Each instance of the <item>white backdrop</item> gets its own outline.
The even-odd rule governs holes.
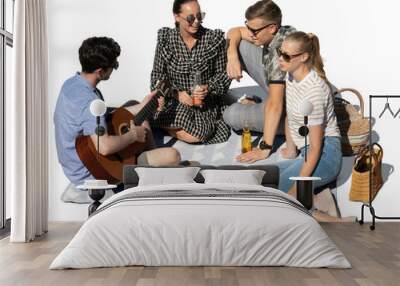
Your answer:
[[[55,105],[60,87],[65,80],[79,70],[78,49],[82,41],[87,37],[102,35],[112,37],[121,45],[122,53],[119,59],[120,67],[112,76],[110,81],[101,83],[100,87],[108,104],[119,105],[131,98],[140,99],[149,91],[149,80],[156,41],[157,29],[163,26],[173,26],[172,1],[158,0],[137,1],[117,0],[50,0],[48,5],[49,45],[50,54],[49,87],[49,117],[52,121]],[[319,36],[321,43],[321,51],[324,58],[328,77],[337,87],[354,87],[362,93],[367,104],[369,94],[400,94],[400,87],[397,79],[400,60],[400,41],[397,30],[400,25],[398,13],[400,6],[397,1],[389,0],[376,1],[372,0],[343,0],[331,1],[309,0],[298,1],[275,0],[284,13],[283,24],[290,24],[301,30],[314,33]],[[385,152],[384,161],[395,168],[383,190],[376,200],[378,215],[400,215],[400,192],[396,189],[400,184],[400,179],[396,170],[396,164],[400,159],[400,152],[396,147],[397,134],[399,119],[382,118],[377,126]],[[49,180],[49,208],[50,220],[82,220],[86,214],[86,206],[63,204],[59,199],[67,181],[57,160],[54,136],[54,124],[50,121]],[[220,28],[226,31],[231,27],[244,24],[244,10],[256,0],[231,1],[227,0],[200,0],[201,8],[207,13],[204,25],[210,28]],[[343,177],[344,184],[338,189],[338,200],[344,215],[359,215],[359,204],[348,202],[349,179]],[[240,84],[247,85],[253,82],[246,77]],[[400,106],[400,101],[396,104],[392,101],[396,111]],[[377,104],[374,110],[379,110],[382,106]]]

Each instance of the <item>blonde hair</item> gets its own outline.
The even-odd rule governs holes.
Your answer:
[[[300,44],[300,52],[306,52],[309,54],[309,58],[306,64],[308,64],[310,68],[313,68],[316,72],[328,85],[330,88],[330,83],[326,75],[324,68],[324,64],[322,58],[320,54],[320,47],[319,40],[317,36],[311,33],[307,33],[298,31],[288,35],[285,39],[286,40],[292,41],[296,42]]]

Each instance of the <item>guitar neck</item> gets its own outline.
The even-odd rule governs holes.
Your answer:
[[[144,121],[152,116],[156,110],[158,106],[158,99],[160,96],[161,91],[157,91],[156,95],[142,108],[134,118],[134,124],[137,126],[141,125]]]

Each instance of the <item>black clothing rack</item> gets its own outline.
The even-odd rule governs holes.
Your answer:
[[[375,209],[374,208],[372,204],[372,196],[371,191],[372,187],[372,161],[371,157],[370,155],[369,170],[370,174],[369,175],[369,203],[364,203],[361,207],[361,219],[359,222],[361,226],[364,222],[364,209],[365,207],[369,208],[370,212],[372,216],[372,225],[370,225],[370,230],[375,230],[375,220],[377,219],[388,220],[400,220],[400,217],[384,217],[376,215]],[[400,95],[370,95],[369,98],[369,116],[370,120],[369,125],[369,151],[371,155],[372,153],[372,102],[374,98],[382,99],[383,98],[387,99],[394,98],[400,98]]]

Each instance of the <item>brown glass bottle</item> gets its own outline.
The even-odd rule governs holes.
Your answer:
[[[245,153],[252,150],[252,142],[251,133],[247,125],[245,125],[243,129],[242,136],[242,153]]]

